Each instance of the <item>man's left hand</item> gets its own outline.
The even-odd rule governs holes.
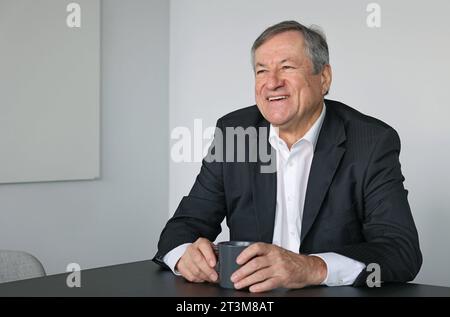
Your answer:
[[[301,288],[311,285],[318,285],[326,278],[327,272],[326,264],[321,258],[314,256],[306,256],[292,252],[272,244],[260,243],[254,243],[241,252],[237,259],[237,263],[243,266],[232,274],[231,279],[237,289],[248,287],[251,292],[264,292],[278,287],[291,288]]]

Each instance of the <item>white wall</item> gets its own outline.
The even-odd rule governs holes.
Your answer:
[[[171,0],[170,44],[170,129],[180,126],[192,127],[194,118],[202,118],[204,126],[214,125],[217,118],[232,110],[254,104],[253,81],[249,58],[250,45],[263,29],[272,24],[288,19],[295,19],[305,24],[317,24],[323,28],[328,37],[334,80],[329,98],[339,100],[365,113],[384,120],[399,132],[402,142],[401,160],[407,187],[410,191],[409,199],[419,232],[424,259],[423,267],[415,281],[423,283],[450,286],[450,253],[448,249],[450,217],[450,202],[447,198],[450,175],[450,128],[447,123],[450,113],[447,96],[450,67],[450,26],[447,22],[450,9],[450,2],[443,0],[430,2],[392,1],[378,1],[382,10],[382,24],[380,29],[371,29],[366,26],[366,5],[372,1],[349,0],[345,1],[265,0],[197,0],[193,1]],[[178,163],[170,162],[170,213],[174,211],[182,196],[188,193],[201,163]]]
[[[84,268],[88,268],[147,259],[151,258],[156,250],[156,241],[167,218],[168,186],[168,51],[169,5],[166,0],[138,0],[130,1],[108,0],[102,2],[101,29],[101,178],[93,181],[63,182],[0,185],[0,249],[17,249],[31,252],[41,260],[49,274],[63,272],[69,262],[77,262]],[[66,13],[62,12],[63,22]]]

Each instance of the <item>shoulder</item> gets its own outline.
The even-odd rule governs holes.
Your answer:
[[[380,142],[384,143],[387,142],[396,148],[400,148],[400,140],[398,134],[395,129],[385,122],[381,120],[365,114],[355,109],[340,102],[332,100],[325,100],[327,107],[327,114],[330,110],[330,116],[342,122],[345,132],[348,147],[353,148],[356,152],[360,152],[372,151],[374,146]]]
[[[364,126],[371,127],[375,129],[393,129],[388,124],[378,119],[371,116],[365,114],[339,101],[324,99],[327,106],[327,110],[335,112],[344,123],[346,125],[359,125]]]
[[[347,135],[357,134],[363,138],[366,133],[366,136],[377,135],[382,135],[388,133],[392,133],[396,134],[395,129],[385,122],[381,120],[371,116],[365,114],[339,101],[331,100],[326,99],[325,102],[327,106],[327,112],[330,111],[334,114],[341,120],[344,125]]]

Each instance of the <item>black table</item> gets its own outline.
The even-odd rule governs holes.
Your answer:
[[[78,296],[116,296],[191,297],[291,297],[371,297],[375,296],[416,297],[440,297],[445,296],[450,298],[450,288],[415,284],[384,284],[379,288],[356,288],[348,286],[338,287],[326,287],[322,286],[296,290],[290,290],[280,289],[269,292],[257,294],[252,294],[246,291],[225,290],[214,284],[197,284],[186,282],[183,278],[175,276],[169,271],[162,270],[157,265],[150,261],[142,261],[81,271],[81,288],[70,288],[66,286],[67,273],[19,281],[0,284],[0,296],[63,296],[67,297]]]

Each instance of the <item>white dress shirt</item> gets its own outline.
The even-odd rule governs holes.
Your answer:
[[[320,116],[306,134],[289,149],[285,142],[278,136],[278,129],[270,125],[269,142],[276,152],[277,166],[277,192],[275,222],[272,243],[295,253],[299,253],[303,211],[309,174],[316,144],[326,113],[326,106],[324,105]],[[332,286],[352,284],[361,271],[365,268],[364,264],[339,254],[331,252],[327,253],[311,254],[320,257],[327,265],[327,275],[322,284]],[[174,248],[162,259],[172,270],[176,275],[175,266],[179,259],[185,251],[189,243]]]

